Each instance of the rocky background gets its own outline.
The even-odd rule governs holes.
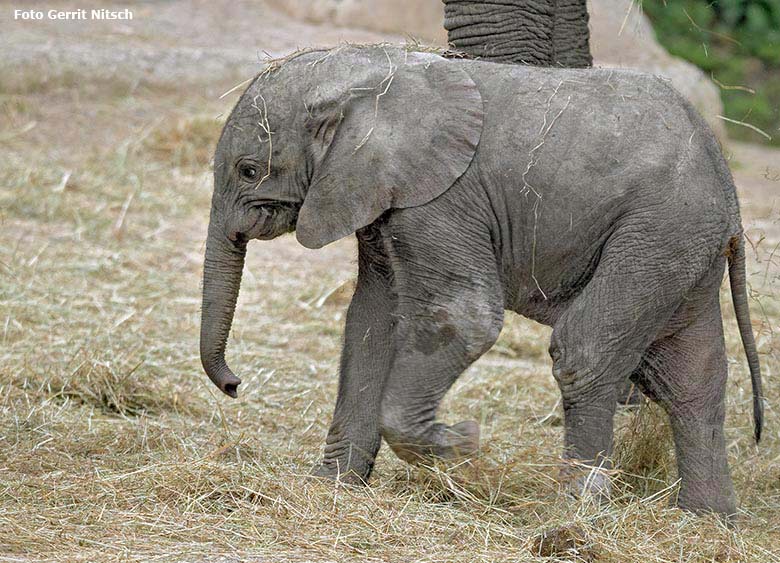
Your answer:
[[[719,138],[725,138],[724,122],[716,116],[724,114],[718,88],[700,69],[685,61],[671,56],[656,41],[650,22],[642,13],[639,5],[631,0],[589,0],[591,46],[595,66],[632,68],[665,76],[670,79],[676,88],[692,101],[714,129]],[[345,28],[361,28],[384,33],[396,33],[441,46],[446,45],[447,35],[442,26],[443,6],[441,0],[271,0],[271,4],[297,19],[321,23],[326,23]]]

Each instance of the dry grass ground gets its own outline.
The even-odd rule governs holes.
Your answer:
[[[336,487],[302,478],[320,454],[336,392],[336,369],[346,296],[332,291],[354,275],[354,243],[347,239],[316,252],[299,247],[292,237],[251,245],[228,355],[246,381],[237,402],[217,395],[201,371],[197,355],[201,265],[211,189],[208,159],[233,96],[220,101],[216,90],[188,90],[80,79],[3,81],[0,90],[0,561],[49,561],[535,561],[554,552],[559,559],[608,562],[770,562],[780,560],[780,433],[773,408],[779,395],[774,381],[779,368],[778,215],[772,195],[780,185],[777,154],[735,144],[734,164],[755,249],[749,269],[768,402],[766,436],[759,449],[752,442],[749,380],[726,288],[723,295],[731,374],[728,393],[728,449],[740,505],[739,525],[732,531],[713,518],[697,518],[667,506],[676,493],[672,446],[663,415],[650,406],[619,415],[615,500],[602,508],[560,496],[554,476],[561,443],[561,414],[547,356],[548,329],[513,316],[497,345],[459,380],[441,411],[445,420],[479,419],[485,447],[470,467],[411,469],[383,448],[371,486],[363,489]],[[540,534],[562,525],[569,532],[540,541]]]

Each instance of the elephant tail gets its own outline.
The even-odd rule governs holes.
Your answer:
[[[759,359],[751,323],[747,291],[745,256],[745,242],[741,234],[730,239],[728,255],[728,268],[731,293],[737,321],[751,376],[753,399],[754,433],[756,443],[760,442],[762,431],[764,410],[762,384]]]

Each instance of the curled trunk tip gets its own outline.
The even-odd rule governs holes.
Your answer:
[[[202,365],[210,380],[224,393],[233,398],[237,398],[237,389],[241,381],[228,366],[225,360],[225,349],[232,323],[239,291],[246,249],[245,245],[234,245],[222,235],[222,230],[211,222],[207,241],[203,283],[203,300],[201,314],[200,356]]]
[[[243,382],[235,375],[222,358],[216,362],[217,366],[207,365],[209,362],[202,362],[204,369],[211,380],[223,393],[233,398],[237,398],[237,388]]]

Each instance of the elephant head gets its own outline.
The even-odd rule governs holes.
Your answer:
[[[214,158],[214,187],[204,266],[200,356],[206,374],[225,393],[235,398],[240,381],[225,363],[225,349],[235,310],[248,240],[270,239],[295,230],[298,241],[308,248],[319,248],[370,224],[387,210],[424,204],[447,190],[469,167],[482,131],[482,100],[475,84],[458,65],[436,55],[382,47],[367,49],[343,47],[329,51],[311,52],[294,57],[261,73],[242,95],[224,127]]]
[[[547,66],[586,67],[593,65],[589,47],[588,13],[585,0],[510,0],[492,1],[470,0],[443,0],[445,5],[445,27],[448,31],[449,42],[457,49],[469,55],[498,62],[508,62]]]

